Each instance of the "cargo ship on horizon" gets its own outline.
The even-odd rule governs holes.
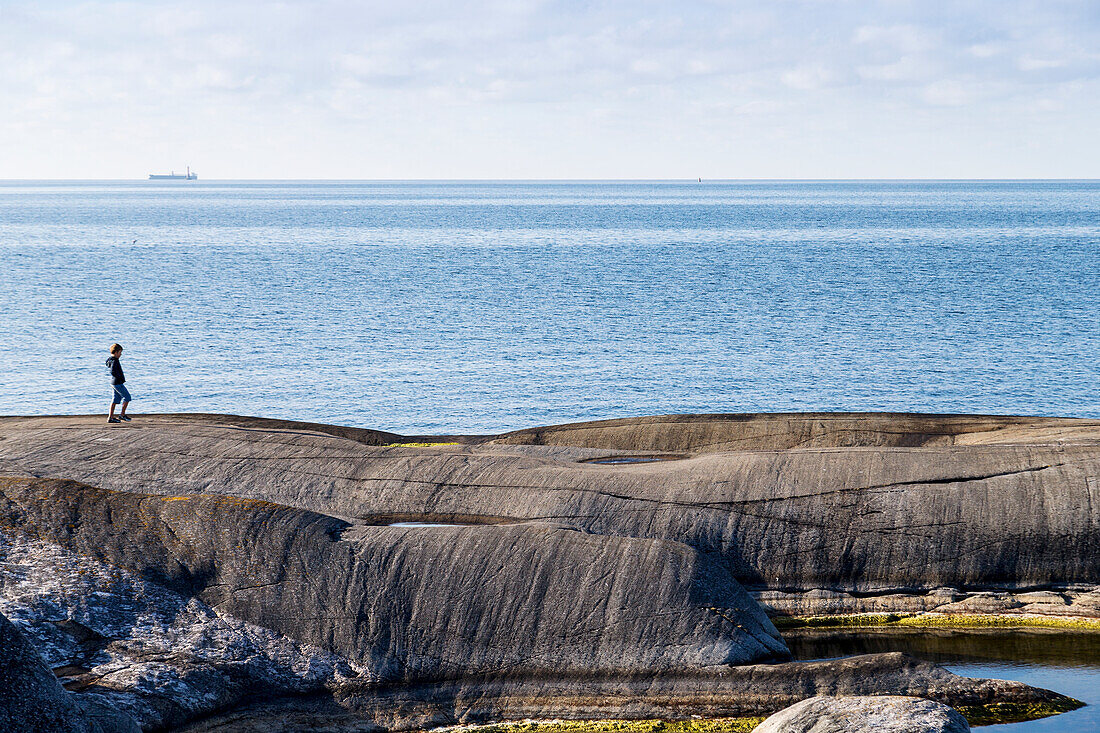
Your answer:
[[[149,180],[197,180],[198,178],[197,174],[193,173],[188,166],[186,174],[177,174],[173,171],[169,174],[149,174]]]

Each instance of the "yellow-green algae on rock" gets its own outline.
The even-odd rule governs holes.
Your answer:
[[[971,706],[961,706],[957,708],[971,726],[978,726],[1022,722],[1053,716],[1083,707],[1086,703],[1070,698],[1061,700],[1037,703],[993,703]]]
[[[919,614],[856,614],[844,615],[773,617],[772,622],[779,629],[847,627],[953,628],[996,628],[1021,627],[1060,629],[1078,631],[1100,631],[1100,618],[1041,616],[1009,614],[949,614],[923,613]]]
[[[530,720],[474,726],[461,726],[445,729],[451,731],[471,731],[477,733],[749,733],[766,718],[760,717],[736,717],[732,718],[677,720],[670,721],[654,719],[642,720]]]

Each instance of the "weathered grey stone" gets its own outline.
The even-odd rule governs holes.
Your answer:
[[[0,530],[10,543],[43,555],[47,544],[73,558],[134,574],[121,584],[116,608],[81,614],[78,603],[5,581],[3,605],[61,665],[81,696],[126,707],[146,726],[175,725],[202,715],[212,730],[249,708],[259,716],[299,716],[341,730],[400,729],[523,717],[679,717],[769,713],[810,695],[913,694],[959,705],[1054,700],[1058,695],[1016,683],[965,679],[896,654],[808,664],[734,665],[783,657],[786,649],[760,607],[738,584],[738,579],[809,604],[843,605],[856,597],[933,596],[938,610],[960,602],[1043,609],[1070,609],[1100,583],[1099,490],[1100,422],[1019,418],[794,415],[649,418],[546,429],[496,438],[458,435],[455,445],[387,445],[415,441],[377,431],[226,416],[137,417],[130,425],[105,426],[100,418],[0,418],[0,483]],[[597,461],[660,451],[658,462],[612,464]],[[128,595],[143,622],[126,625],[117,619]],[[242,644],[226,665],[202,650]],[[392,527],[394,521],[444,522],[470,526]],[[330,660],[308,674],[288,659]],[[158,593],[177,598],[178,618],[157,615],[171,606]],[[179,642],[180,654],[166,654],[167,638]]]
[[[139,727],[131,717],[94,697],[74,696],[64,690],[42,658],[17,627],[0,613],[0,730],[23,733],[138,733]]]
[[[217,496],[163,497],[106,491],[70,482],[8,479],[0,482],[0,527],[54,542],[81,554],[131,570],[154,582],[195,597],[223,612],[345,656],[379,680],[410,681],[482,674],[550,674],[655,673],[786,657],[786,647],[763,611],[719,564],[684,545],[665,541],[591,535],[546,524],[431,528],[353,527],[342,520],[271,503]]]
[[[921,698],[897,696],[831,697],[819,696],[804,700],[769,717],[755,729],[754,733],[968,733],[970,728],[965,718],[951,707]]]
[[[217,612],[199,600],[159,587],[123,569],[63,550],[60,546],[9,532],[0,532],[0,605],[70,690],[78,691],[77,701],[98,701],[112,710],[123,711],[146,729],[167,729],[190,719],[240,704],[256,696],[322,694],[347,679],[359,677],[359,671],[336,655],[296,643],[276,633]]]
[[[7,618],[0,614],[0,730],[11,731],[24,730],[30,733],[81,733],[89,728],[82,718],[81,712],[31,645]]]
[[[942,587],[925,593],[885,592],[877,594],[852,594],[843,592],[815,590],[803,592],[797,591],[757,590],[750,593],[773,616],[847,615],[854,614],[919,614],[924,613],[961,614],[1041,615],[1053,617],[1100,618],[1100,586],[1068,584],[1054,591],[1015,593],[1010,592],[970,591]]]
[[[68,477],[105,488],[171,495],[219,493],[269,500],[371,524],[403,519],[497,522],[555,521],[592,533],[678,541],[719,558],[745,586],[791,591],[818,588],[866,592],[925,590],[945,586],[975,590],[1031,589],[1069,583],[1100,584],[1100,422],[1087,420],[947,416],[812,415],[678,416],[609,421],[520,432],[487,443],[430,447],[384,447],[376,433],[337,435],[297,423],[202,416],[143,417],[117,430],[90,418],[7,418],[0,421],[0,474]],[[654,449],[679,452],[687,458],[643,464],[602,465],[588,460]],[[524,440],[556,446],[510,445]]]

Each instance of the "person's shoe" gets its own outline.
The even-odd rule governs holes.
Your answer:
[[[119,420],[126,422],[132,421],[130,417],[125,415],[124,415],[119,415]]]
[[[122,421],[117,417],[109,417],[107,421],[109,423],[119,423]]]

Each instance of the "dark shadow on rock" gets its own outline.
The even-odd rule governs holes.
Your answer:
[[[55,676],[21,632],[4,616],[0,613],[0,730],[24,733],[138,733],[139,729],[136,723],[124,713],[106,708],[93,699],[76,697],[62,688]]]

